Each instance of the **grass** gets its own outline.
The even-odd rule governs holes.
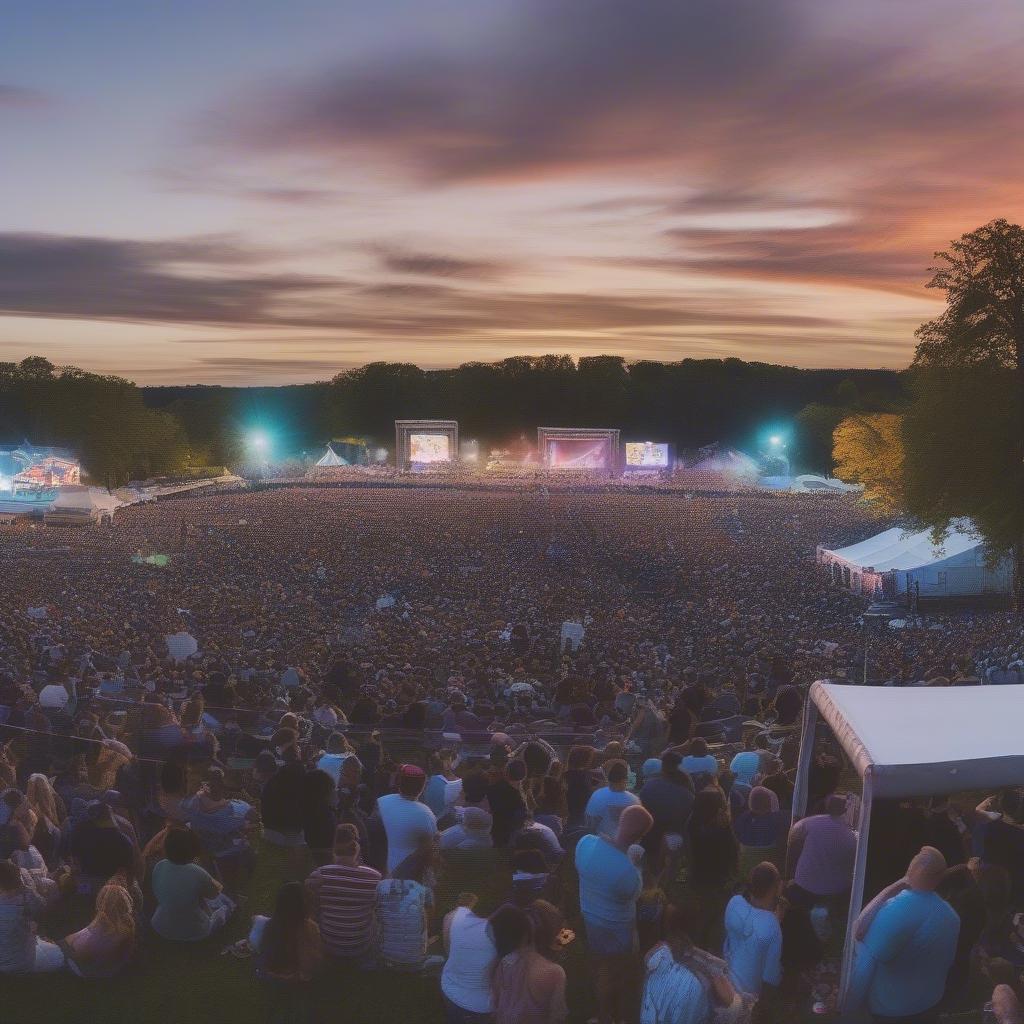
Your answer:
[[[86,981],[66,972],[48,976],[12,977],[0,979],[0,1020],[5,1024],[80,1024],[92,1020],[106,1024],[153,1024],[172,1020],[179,1024],[243,1022],[250,1024],[312,1024],[341,1021],[363,1024],[394,1022],[444,1023],[438,979],[385,971],[361,971],[329,964],[317,981],[288,992],[256,981],[252,961],[220,954],[226,946],[247,934],[252,914],[269,912],[280,884],[291,876],[283,850],[265,844],[260,850],[246,908],[212,939],[196,944],[169,944],[146,931],[138,963],[116,979]],[[572,1021],[584,1021],[594,1012],[582,943],[578,940],[570,948],[566,963]],[[60,938],[87,923],[91,913],[88,903],[75,901],[42,924],[41,932],[48,938]],[[493,902],[501,893],[488,894]]]

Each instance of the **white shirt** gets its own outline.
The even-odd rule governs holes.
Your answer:
[[[773,912],[754,907],[743,895],[735,895],[727,906],[725,916],[726,937],[724,951],[736,989],[759,997],[763,983],[779,985],[782,976],[781,963],[782,937],[780,923]]]
[[[48,684],[41,689],[38,699],[40,706],[46,708],[57,708],[62,709],[66,707],[70,698],[68,691],[63,685],[57,684]]]
[[[380,797],[376,803],[386,832],[388,847],[387,869],[390,874],[400,863],[417,850],[421,837],[432,837],[437,833],[436,818],[432,811],[425,805],[396,793]]]
[[[326,753],[317,761],[316,768],[327,773],[333,778],[336,786],[340,785],[340,776],[345,760],[352,755],[348,754],[332,753]]]
[[[486,1014],[493,1011],[491,977],[497,956],[497,950],[490,933],[487,920],[472,913],[468,908],[459,907],[454,912],[449,925],[449,954],[441,974],[441,988],[444,995],[459,1007],[474,1013]]]
[[[627,791],[615,791],[606,786],[595,791],[588,801],[585,812],[588,822],[593,821],[597,832],[613,838],[617,831],[619,818],[625,807],[640,803],[639,797]]]
[[[689,968],[675,961],[667,946],[659,944],[650,952],[646,967],[646,978],[643,989],[640,1024],[704,1024],[709,1020],[711,1009],[707,995],[700,981]]]

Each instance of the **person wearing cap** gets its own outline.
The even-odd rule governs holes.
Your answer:
[[[374,924],[378,883],[382,880],[379,872],[361,862],[361,848],[359,832],[355,825],[346,823],[336,826],[333,848],[333,863],[319,867],[308,876],[305,885],[312,901],[325,949],[332,956],[343,959],[361,961],[368,957],[374,942]]]
[[[437,832],[436,817],[427,805],[418,802],[426,783],[426,775],[421,767],[411,764],[404,764],[397,770],[397,792],[381,796],[376,802],[376,810],[384,829],[388,848],[386,865],[388,874],[418,849],[423,838],[433,839]]]
[[[439,844],[441,850],[465,850],[488,849],[493,847],[491,832],[493,821],[492,816],[480,807],[468,806],[462,810],[461,821],[440,833]]]

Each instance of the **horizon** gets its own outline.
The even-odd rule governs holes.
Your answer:
[[[1018,123],[1024,95],[1024,7],[1002,0],[974,9],[949,0],[841,2],[725,0],[714,3],[588,1],[585,33],[570,0],[503,0],[483,7],[465,0],[395,1],[380,10],[353,3],[187,0],[160,10],[117,1],[94,11],[58,0],[9,11],[1,44],[0,129],[7,144],[0,174],[0,362],[35,355],[150,386],[311,384],[370,361],[409,362],[430,370],[546,352],[659,360],[728,358],[808,369],[905,369],[913,356],[915,327],[941,312],[942,293],[925,291],[934,252],[993,218],[1024,219],[1024,143]]]

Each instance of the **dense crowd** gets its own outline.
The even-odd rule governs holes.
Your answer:
[[[0,972],[68,971],[103,978],[125,971],[149,933],[169,942],[203,941],[245,910],[246,887],[261,850],[278,845],[302,880],[282,885],[273,914],[254,916],[248,939],[231,947],[268,983],[300,985],[338,961],[391,971],[436,973],[450,1022],[566,1020],[565,949],[582,941],[593,973],[597,1020],[671,1024],[784,1019],[794,1006],[835,1000],[821,967],[833,957],[852,877],[856,796],[836,750],[821,752],[812,771],[811,814],[791,827],[791,804],[804,690],[816,678],[860,680],[865,671],[878,684],[936,686],[1015,681],[1024,651],[1021,625],[1004,610],[937,612],[866,637],[860,599],[835,588],[814,563],[814,544],[844,545],[879,529],[851,497],[547,487],[534,482],[492,490],[287,487],[168,501],[120,510],[111,525],[84,529],[0,527],[6,598],[0,611]],[[876,808],[852,996],[879,1019],[926,1019],[940,1007],[963,1007],[987,982],[1000,1022],[1013,1022],[1024,958],[1024,810],[1018,791]],[[85,927],[61,936],[46,929],[59,906],[84,899],[93,915]],[[505,871],[507,885],[493,907],[481,896]],[[166,566],[138,559],[166,553]]]

